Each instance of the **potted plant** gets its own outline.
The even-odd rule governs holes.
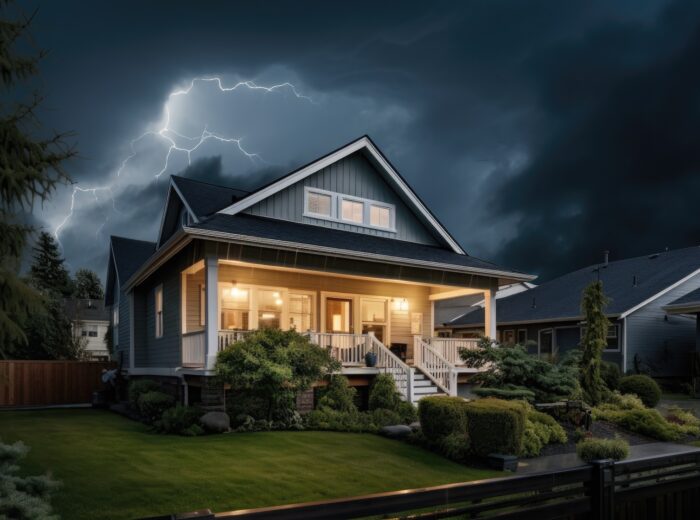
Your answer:
[[[364,357],[365,361],[367,367],[372,367],[376,366],[377,358],[376,353],[372,352],[373,351],[368,351],[365,355]]]

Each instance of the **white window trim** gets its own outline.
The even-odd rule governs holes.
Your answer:
[[[313,187],[306,186],[304,189],[304,207],[303,216],[305,217],[341,223],[369,229],[379,230],[392,233],[396,233],[396,208],[393,204],[330,191]],[[330,215],[319,214],[308,211],[308,200],[310,192],[331,197],[331,208]],[[363,203],[363,223],[350,220],[346,220],[342,218],[342,201],[345,200]],[[370,211],[371,205],[388,209],[390,214],[390,227],[375,226],[370,224]]]
[[[160,284],[154,288],[154,306],[155,338],[162,338],[164,334],[164,321],[163,317],[164,311],[164,305],[163,286],[164,285]],[[160,292],[160,318],[158,312],[158,295]]]

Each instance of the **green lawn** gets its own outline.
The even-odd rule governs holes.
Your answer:
[[[83,409],[16,412],[0,412],[0,437],[4,442],[22,440],[32,448],[24,466],[30,473],[42,473],[49,469],[64,486],[53,501],[54,507],[64,519],[131,518],[208,508],[217,511],[325,499],[487,478],[500,474],[465,467],[408,444],[371,435],[324,432],[271,432],[221,435],[190,438],[150,434],[144,426],[108,412]]]

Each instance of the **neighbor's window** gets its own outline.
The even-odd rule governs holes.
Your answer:
[[[522,346],[524,346],[527,342],[527,330],[525,329],[519,329],[517,333],[517,343]]]
[[[87,325],[89,326],[84,326],[81,331],[81,335],[84,337],[97,337],[98,333],[98,330],[96,325]]]
[[[342,220],[358,223],[363,223],[363,217],[364,203],[356,201],[347,199],[342,199]]]
[[[311,191],[307,192],[307,204],[306,211],[313,214],[328,217],[332,217],[332,195]]]
[[[613,325],[608,328],[607,339],[607,344],[605,350],[618,350],[619,348],[618,325]]]
[[[375,227],[390,228],[391,226],[391,210],[389,207],[374,205],[373,203],[370,207],[370,225]]]
[[[511,329],[507,330],[505,330],[503,334],[503,342],[506,344],[511,344],[511,345],[515,343],[515,330]]]
[[[159,338],[163,336],[163,285],[158,285],[155,290],[155,337]]]

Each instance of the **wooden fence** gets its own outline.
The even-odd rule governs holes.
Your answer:
[[[184,514],[155,517],[151,520],[187,519],[278,520],[349,519],[369,517],[392,518],[410,518],[416,520],[455,518],[482,518],[552,520],[635,520],[700,518],[700,450],[688,447],[687,451],[653,456],[615,463],[608,460],[568,469],[473,482],[315,502],[217,513],[204,510]]]
[[[102,388],[101,377],[102,370],[115,368],[117,364],[110,362],[76,361],[48,361],[17,360],[13,361],[0,361],[0,407],[41,406],[90,403],[93,392]]]

